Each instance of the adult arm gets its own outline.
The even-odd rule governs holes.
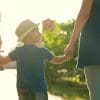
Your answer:
[[[75,44],[76,44],[76,42],[78,39],[80,35],[80,33],[84,27],[89,17],[91,10],[93,0],[83,0],[82,3],[80,10],[75,23],[72,35],[70,39],[69,43],[64,50],[65,54],[67,54],[67,55],[71,57],[69,58],[72,58]]]

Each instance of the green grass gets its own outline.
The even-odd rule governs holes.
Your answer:
[[[65,100],[89,100],[88,93],[88,89],[87,91],[86,85],[75,85],[69,82],[58,82],[56,83],[48,84],[48,88],[50,93],[56,95],[56,96],[60,96]]]

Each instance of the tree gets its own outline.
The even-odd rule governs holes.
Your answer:
[[[63,51],[66,46],[67,42],[68,43],[71,36],[71,34],[73,30],[75,20],[70,20],[72,21],[68,21],[67,23],[56,23],[55,29],[53,31],[45,30],[43,34],[42,35],[44,43],[44,46],[50,50],[51,50],[52,53],[56,55],[60,55],[63,54]],[[75,68],[76,62],[77,52],[78,44],[77,42],[74,54],[74,59],[73,59],[69,62],[67,62],[63,64],[59,65],[60,64],[55,65],[48,62],[47,61],[46,73],[47,71],[46,75],[50,83],[51,82],[55,82],[62,79],[70,77],[75,77],[79,79],[79,80],[81,79],[83,75],[80,74],[80,71],[76,71],[76,66]],[[83,79],[84,81],[84,78]]]

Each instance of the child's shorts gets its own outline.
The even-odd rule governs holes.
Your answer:
[[[19,93],[19,100],[48,100],[48,96],[47,92],[43,93],[39,92],[34,93],[28,92],[30,93],[24,94]]]

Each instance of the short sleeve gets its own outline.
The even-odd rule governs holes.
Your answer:
[[[17,60],[16,59],[16,50],[13,50],[13,51],[8,54],[8,55],[11,59],[13,61]]]
[[[45,59],[49,60],[50,61],[53,57],[53,55],[48,49],[44,48],[43,52],[44,50],[44,55]]]

